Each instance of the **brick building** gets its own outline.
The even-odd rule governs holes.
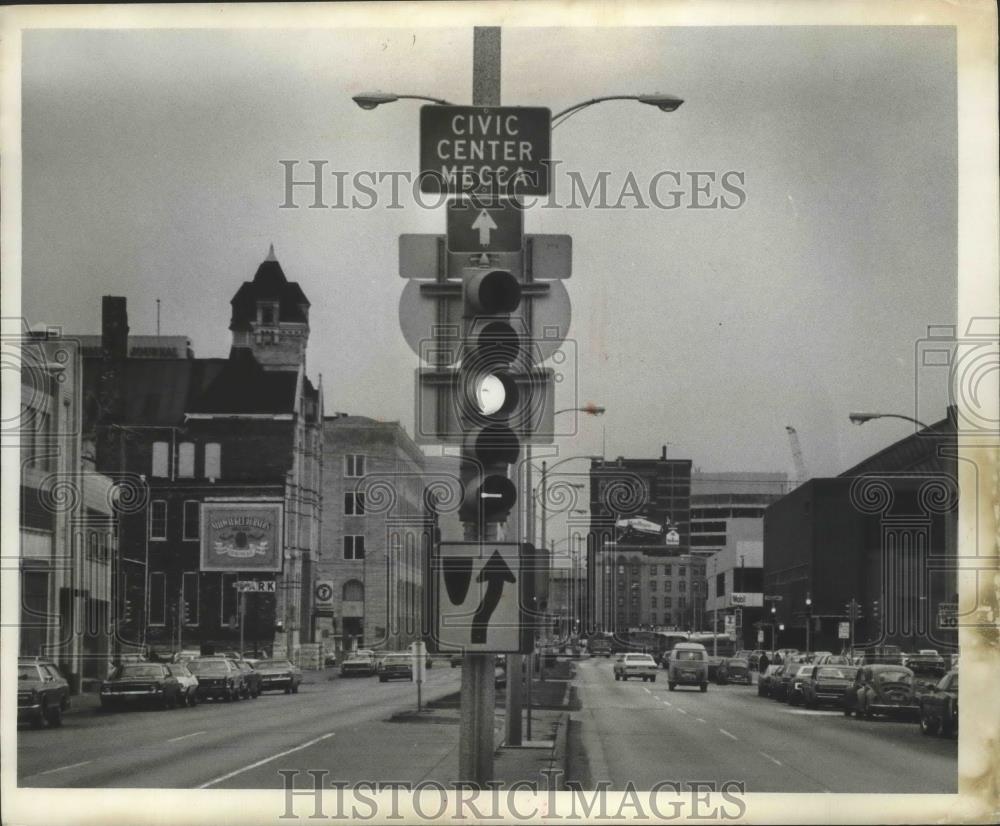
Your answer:
[[[101,356],[84,360],[88,415],[85,427],[93,441],[99,469],[141,477],[144,488],[138,505],[120,519],[120,557],[134,561],[119,583],[129,609],[128,642],[161,650],[180,647],[237,648],[242,637],[246,648],[269,649],[314,663],[319,652],[301,648],[314,642],[313,586],[319,549],[322,395],[305,373],[309,302],[297,284],[287,280],[272,250],[251,281],[243,283],[232,300],[232,347],[228,359],[196,359],[188,348],[182,357],[130,356],[125,298],[104,297]],[[263,592],[244,595],[241,617],[236,581],[260,582]]]

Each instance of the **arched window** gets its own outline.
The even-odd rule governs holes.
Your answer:
[[[342,592],[344,601],[359,602],[364,600],[364,584],[358,580],[349,580],[344,583]]]

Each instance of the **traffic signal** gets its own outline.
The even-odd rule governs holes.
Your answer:
[[[462,278],[464,335],[452,398],[458,423],[463,433],[461,460],[462,503],[459,513],[461,521],[477,524],[505,522],[517,499],[516,485],[509,477],[509,468],[519,459],[522,437],[528,437],[536,428],[539,413],[547,408],[551,390],[551,372],[535,368],[531,341],[521,313],[522,289],[520,267],[465,267]]]
[[[188,600],[182,598],[181,605],[182,621],[185,625],[190,623],[190,604]]]
[[[875,622],[878,622],[880,618],[880,605],[879,600],[872,600],[872,617]]]
[[[127,624],[131,623],[133,618],[132,611],[132,605],[127,598],[123,600],[123,615],[124,623]]]

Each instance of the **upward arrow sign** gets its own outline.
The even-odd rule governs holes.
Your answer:
[[[477,577],[477,582],[487,582],[486,590],[472,620],[471,643],[485,643],[488,623],[500,601],[505,582],[515,583],[516,579],[503,557],[498,551],[494,551],[490,558],[484,566]]]
[[[486,210],[482,209],[476,219],[471,226],[473,230],[478,230],[479,236],[479,242],[481,246],[489,246],[490,242],[490,235],[493,230],[497,229],[497,225]]]

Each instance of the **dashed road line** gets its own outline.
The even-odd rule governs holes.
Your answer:
[[[199,731],[197,732],[191,733],[168,739],[167,742],[175,742],[207,733],[206,731]]]
[[[92,760],[88,760],[47,770],[39,773],[34,776],[40,776],[62,771],[78,767],[92,763]]]
[[[678,706],[676,710],[678,711],[678,712],[686,715],[687,713],[685,710],[679,707]]]
[[[643,685],[643,689],[647,694],[651,694],[651,692],[648,687],[644,686]]]
[[[768,754],[762,751],[758,752],[767,759],[779,766],[784,765],[780,761]]]
[[[696,718],[697,721],[701,723],[706,723],[706,720],[702,718]]]
[[[221,776],[215,778],[197,787],[201,789],[207,788],[221,782],[295,752],[299,751],[333,736],[336,732],[329,732],[290,749],[283,751]]]
[[[739,738],[724,729],[720,728],[719,729],[720,733],[734,740],[738,740]]]

